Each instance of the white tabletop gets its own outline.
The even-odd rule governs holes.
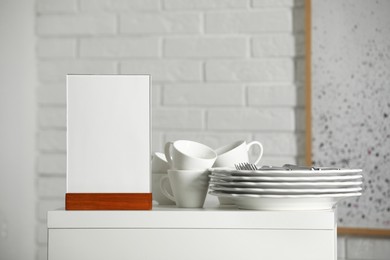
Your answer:
[[[326,229],[333,230],[335,227],[335,210],[311,211],[266,211],[244,210],[237,209],[233,207],[208,207],[201,209],[180,209],[175,206],[169,206],[161,207],[155,206],[152,210],[144,211],[91,211],[87,210],[83,211],[67,211],[62,209],[48,212],[48,228],[156,228],[194,228],[233,229],[244,229],[248,228],[269,229]]]

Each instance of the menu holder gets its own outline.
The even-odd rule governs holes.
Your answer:
[[[152,208],[152,198],[150,176],[150,76],[146,75],[67,75],[67,189],[65,199],[65,209],[70,210],[148,210]]]

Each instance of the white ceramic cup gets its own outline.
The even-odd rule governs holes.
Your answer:
[[[161,179],[160,184],[161,189],[163,194],[176,202],[177,207],[184,208],[202,208],[204,204],[208,189],[209,183],[209,170],[168,170],[168,176]],[[163,184],[169,179],[172,188],[173,194],[170,194],[166,189],[166,185]]]
[[[252,146],[258,146],[259,150],[259,155],[258,153],[256,160],[252,163],[258,164],[262,157],[263,153],[263,147],[261,143],[257,141],[254,141],[247,144],[246,141],[241,140],[230,144],[226,145],[215,150],[217,154],[217,158],[213,166],[214,167],[234,167],[237,163],[249,162],[249,158],[248,153]]]
[[[173,201],[163,194],[161,189],[160,187],[160,183],[161,179],[165,176],[167,176],[167,172],[162,172],[164,173],[152,173],[152,196],[154,201],[158,202],[159,205],[175,205],[174,201]],[[165,190],[171,194],[172,194],[172,190],[169,181],[163,184]]]
[[[167,171],[169,167],[169,165],[166,159],[165,154],[160,152],[157,152],[153,154],[152,159],[152,173],[167,173]]]
[[[165,155],[169,165],[170,169],[183,170],[191,170],[195,169],[199,170],[206,169],[212,167],[217,157],[217,155],[214,150],[207,146],[203,144],[192,141],[186,140],[178,140],[178,141],[166,143],[165,148]]]

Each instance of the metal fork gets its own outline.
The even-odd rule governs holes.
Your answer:
[[[237,170],[310,170],[314,171],[329,170],[340,170],[340,168],[334,167],[321,167],[305,166],[301,166],[289,164],[286,164],[281,167],[275,166],[262,166],[260,169],[257,165],[245,162],[243,163],[235,164],[236,171]]]
[[[259,168],[254,164],[244,162],[244,163],[235,164],[236,171],[237,170],[259,170]]]

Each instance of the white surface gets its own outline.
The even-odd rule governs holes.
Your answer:
[[[150,211],[50,211],[48,217],[49,260],[76,260],[92,259],[96,260],[117,259],[166,259],[177,260],[222,259],[227,260],[248,259],[303,260],[301,259],[336,260],[335,212],[331,210],[315,211],[290,211],[281,213],[277,211],[249,211],[230,208],[183,209],[163,207],[157,207]]]
[[[221,197],[232,198],[235,205],[240,209],[263,210],[279,210],[283,211],[288,210],[327,210],[331,209],[341,200],[350,197],[360,196],[362,193],[344,193],[324,194],[282,195],[258,194],[247,194],[243,193],[239,194],[216,191],[211,191],[210,194]]]
[[[35,1],[29,0],[2,0],[0,4],[0,105],[0,240],[0,260],[29,260],[35,258],[35,216],[36,196],[35,192],[36,178],[35,172],[36,166],[35,160],[36,156],[35,152],[37,148],[35,142],[37,122],[35,120],[36,111],[35,98],[36,82],[34,49],[35,45],[35,33],[34,19]]]
[[[108,228],[187,228],[242,229],[254,228],[259,229],[315,229],[334,230],[334,224],[335,214],[334,210],[308,211],[290,211],[281,213],[277,211],[261,211],[241,210],[231,207],[196,209],[179,209],[174,206],[156,207],[149,211],[70,211],[60,210],[48,212],[48,228],[53,229],[76,228],[98,228],[96,229]]]
[[[154,260],[158,259],[181,260],[222,259],[226,260],[249,259],[298,260],[306,259],[327,260],[335,260],[334,230],[273,230],[251,229],[230,229],[225,229],[64,229],[49,229],[49,260],[83,260],[87,259],[100,260],[132,259],[137,260]]]
[[[151,191],[150,182],[150,106],[149,102],[150,94],[150,77],[146,75],[68,75],[67,80],[67,131],[67,192],[107,192],[146,193]]]

